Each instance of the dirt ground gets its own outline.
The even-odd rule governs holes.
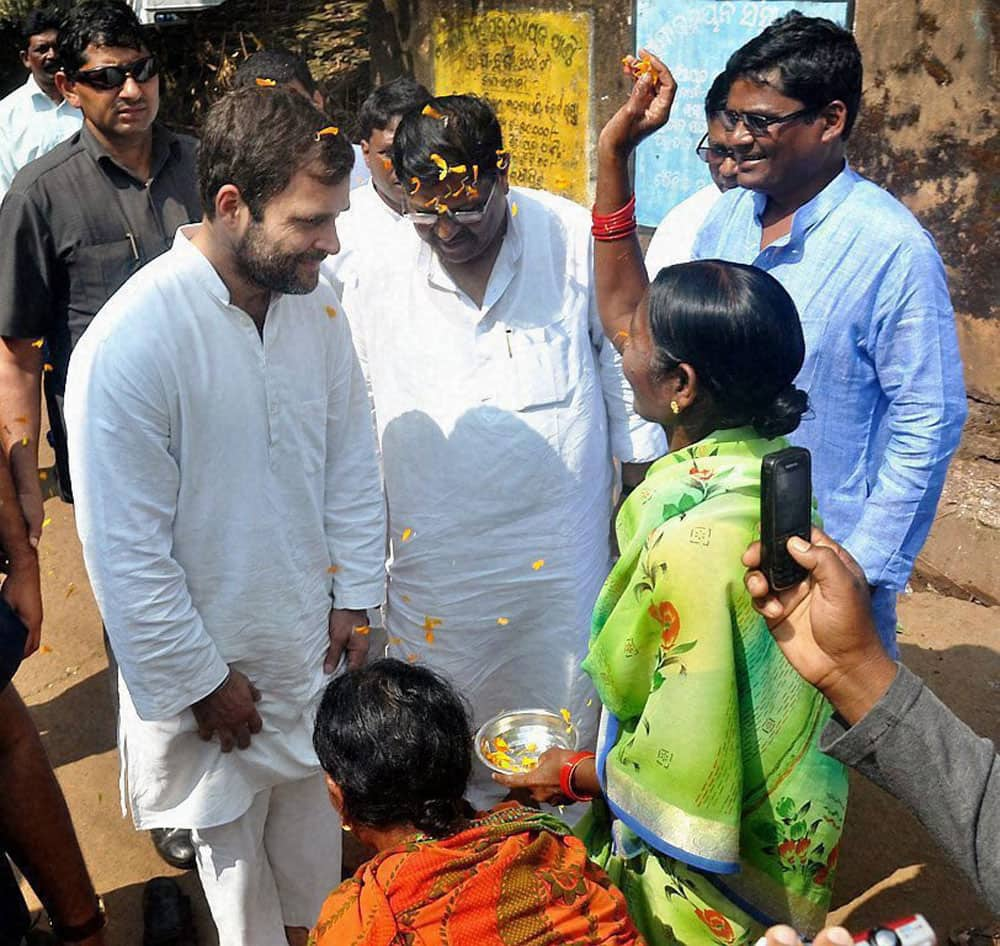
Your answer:
[[[51,499],[41,550],[45,619],[43,650],[24,665],[15,683],[32,710],[65,793],[97,888],[105,899],[111,919],[108,946],[138,946],[142,943],[141,898],[143,883],[157,874],[178,875],[157,858],[147,837],[134,832],[119,807],[118,768],[107,671],[98,614],[89,589],[69,507]],[[987,924],[991,914],[902,806],[861,779],[854,780],[832,917],[856,930],[912,912],[923,912],[942,938],[955,927]],[[1000,610],[925,590],[902,597],[900,607],[902,660],[927,680],[934,691],[977,731],[1000,742]],[[218,942],[194,874],[178,878],[194,902],[201,946],[215,946]],[[997,569],[1000,533],[979,569]]]

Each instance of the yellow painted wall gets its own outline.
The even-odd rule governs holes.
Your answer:
[[[434,18],[434,90],[436,94],[473,93],[487,97],[498,113],[506,146],[512,155],[511,183],[546,189],[584,203],[588,202],[589,164],[591,14],[533,11],[491,11],[472,16]]]

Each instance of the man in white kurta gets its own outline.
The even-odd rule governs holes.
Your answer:
[[[21,60],[29,74],[24,84],[0,100],[0,200],[6,194],[17,171],[78,131],[83,121],[82,113],[67,102],[55,86],[54,73],[58,61],[57,50],[59,20],[53,11],[40,9],[29,14],[23,27],[21,50]]]
[[[120,748],[127,796],[137,828],[193,827],[198,866],[222,943],[273,946],[293,927],[304,937],[326,895],[340,880],[339,824],[329,804],[311,740],[313,716],[333,655],[334,615],[377,607],[383,596],[385,522],[373,431],[364,380],[339,299],[319,276],[319,259],[337,249],[333,218],[347,200],[350,151],[345,140],[342,154],[319,153],[339,178],[334,184],[296,167],[287,186],[264,204],[262,221],[243,230],[248,215],[240,194],[252,193],[253,181],[222,185],[203,223],[179,229],[172,248],[129,280],[101,310],[72,355],[66,402],[78,528],[91,581],[121,668]],[[229,109],[228,121],[207,120],[200,159],[220,166],[218,141],[228,133],[250,135],[262,110],[262,128],[281,121],[293,156],[329,147],[313,135],[326,119],[309,103],[281,90],[243,89],[222,100],[212,112]],[[239,751],[225,751],[225,726],[208,742],[202,704],[235,679],[257,691],[258,733],[252,720]],[[280,259],[290,288],[280,291],[263,269]],[[296,228],[295,242],[273,238]]]
[[[465,211],[487,203],[484,227],[506,227],[479,301],[456,284],[469,265],[452,266],[410,226],[388,253],[368,253],[358,291],[344,298],[371,388],[383,462],[390,532],[389,581],[385,617],[390,656],[421,661],[444,673],[470,701],[477,726],[501,710],[534,707],[568,711],[581,748],[594,745],[598,703],[580,666],[587,649],[592,605],[609,570],[614,457],[626,463],[650,461],[666,452],[662,432],[636,417],[613,347],[605,340],[594,304],[589,215],[582,207],[544,192],[514,188],[507,195],[505,173],[489,171],[486,160],[498,161],[487,128],[469,134],[486,143],[476,197],[460,202]],[[487,805],[505,793],[478,765],[468,795],[475,805]],[[470,109],[451,110],[456,95],[431,103],[460,135]],[[406,126],[436,119],[405,115],[396,142]],[[446,160],[471,168],[474,156]]]
[[[338,292],[343,292],[346,284],[355,284],[360,275],[355,264],[363,250],[369,249],[376,254],[390,254],[395,235],[402,219],[403,190],[395,176],[391,162],[395,131],[403,114],[423,107],[431,97],[424,86],[404,75],[374,89],[365,100],[358,114],[361,144],[354,149],[362,156],[355,162],[355,173],[359,165],[368,171],[368,178],[358,186],[352,180],[349,209],[338,217],[338,232],[342,251],[324,261],[323,272]],[[404,226],[404,234],[410,229]]]

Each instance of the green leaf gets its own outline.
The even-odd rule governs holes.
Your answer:
[[[655,691],[661,687],[665,680],[665,678],[659,670],[656,670],[653,675],[652,690]]]
[[[807,824],[803,821],[797,821],[790,827],[790,835],[793,840],[799,840],[806,837],[808,830]]]
[[[688,494],[684,494],[678,502],[677,507],[680,513],[685,513],[697,504],[695,498]]]
[[[683,655],[683,654],[687,653],[697,646],[698,641],[694,640],[678,644],[671,648],[669,652],[671,657]]]
[[[795,803],[791,798],[786,796],[779,801],[775,809],[776,813],[783,818],[790,818],[795,814],[796,810]]]
[[[679,514],[680,511],[676,505],[672,504],[664,504],[662,511],[662,518],[667,519],[672,518]]]

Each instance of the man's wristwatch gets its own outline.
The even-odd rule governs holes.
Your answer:
[[[107,913],[103,899],[97,895],[95,912],[91,918],[79,924],[69,925],[59,923],[49,914],[49,921],[53,932],[60,941],[67,944],[82,942],[104,928],[107,922]]]

